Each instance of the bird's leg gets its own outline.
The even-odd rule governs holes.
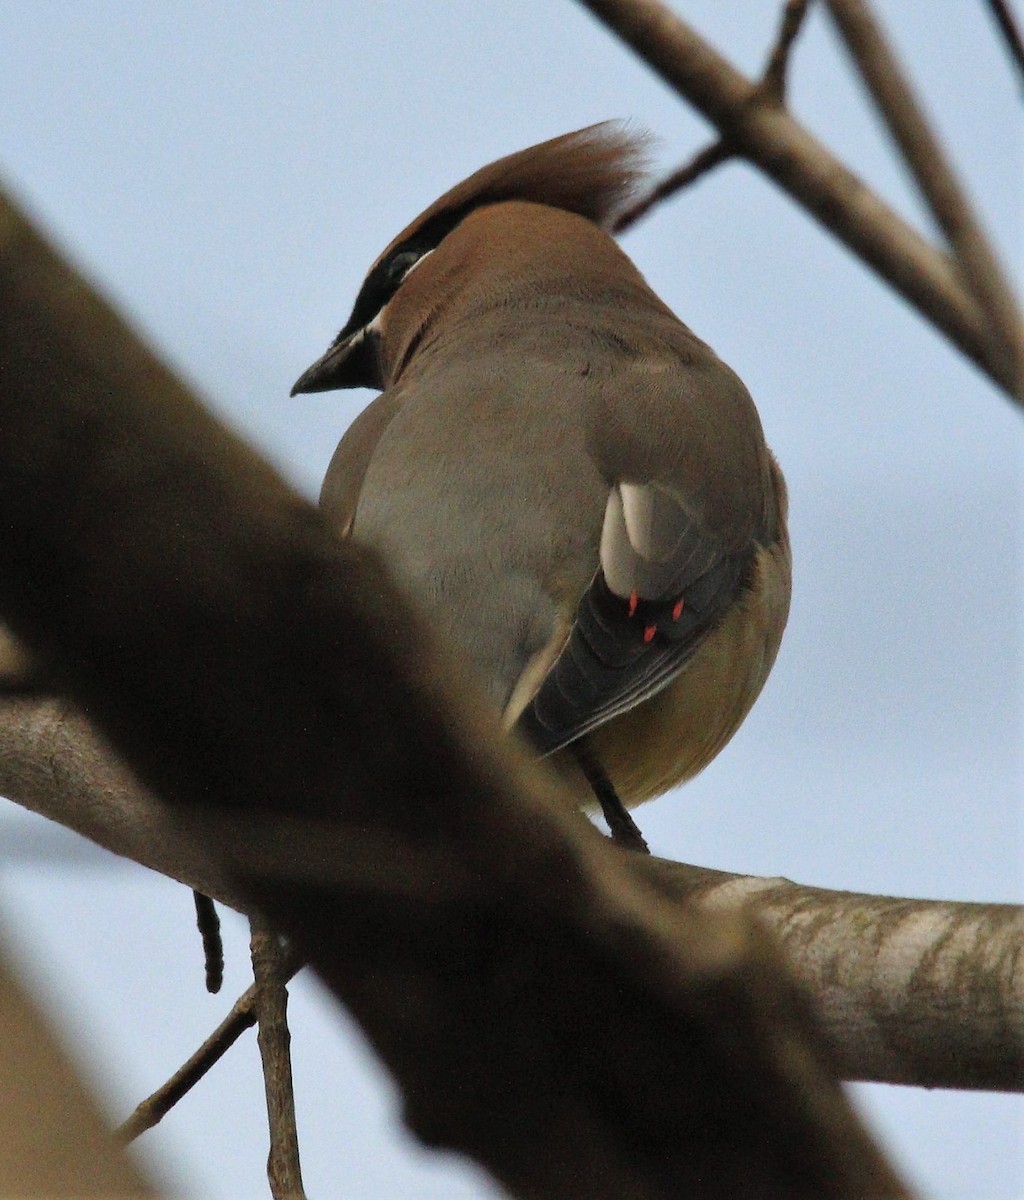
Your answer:
[[[642,834],[623,804],[606,772],[592,751],[585,737],[573,743],[573,749],[580,766],[600,805],[614,841],[626,848],[648,854],[650,850]]]

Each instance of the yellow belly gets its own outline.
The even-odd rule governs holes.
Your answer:
[[[774,662],[788,615],[791,571],[788,543],[759,551],[752,586],[674,680],[652,698],[595,730],[589,739],[624,804],[633,807],[693,777],[714,758],[740,726],[760,692]],[[569,749],[553,756],[551,761],[580,803],[590,808],[595,801]]]

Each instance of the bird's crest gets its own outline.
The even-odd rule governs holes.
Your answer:
[[[603,226],[633,195],[646,174],[645,163],[648,137],[632,132],[621,122],[608,121],[571,132],[506,156],[483,167],[442,196],[417,219],[416,226],[442,213],[460,211],[508,200],[529,201],[577,213]]]
[[[391,247],[423,240],[432,231],[442,229],[447,233],[470,212],[479,207],[511,200],[532,202],[576,213],[606,228],[631,199],[646,176],[647,135],[629,130],[621,121],[607,121],[563,135],[496,160],[472,174],[434,202],[392,242]]]

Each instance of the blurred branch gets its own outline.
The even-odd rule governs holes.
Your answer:
[[[714,125],[725,142],[776,183],[888,283],[1018,403],[1024,403],[1024,385],[1016,356],[992,336],[985,314],[948,255],[936,249],[873,192],[762,87],[742,74],[660,0],[579,0]]]
[[[1001,353],[1017,364],[1018,381],[1024,382],[1024,326],[1018,305],[1002,269],[941,146],[924,115],[882,29],[865,0],[826,0],[828,9],[868,89],[934,217],[952,249],[967,284],[983,310]]]
[[[1004,0],[986,0],[989,9],[999,29],[1011,58],[1020,76],[1020,82],[1024,83],[1024,42],[1008,3]]]
[[[158,803],[79,711],[66,700],[47,697],[0,697],[0,794],[25,808],[77,832],[107,850],[151,868],[244,913],[246,905],[238,889],[198,843],[181,836]]]
[[[786,0],[776,41],[770,53],[760,84],[761,89],[769,97],[781,105],[785,103],[788,65],[791,51],[802,27],[809,7],[809,0]]]
[[[143,1133],[152,1128],[193,1088],[224,1055],[245,1031],[256,1025],[257,986],[254,982],[238,999],[227,1016],[203,1043],[165,1083],[137,1106],[133,1113],[116,1129],[116,1137],[124,1144],[129,1144]],[[301,965],[296,956],[290,955],[282,972],[283,979],[286,983],[297,973]]]
[[[0,1122],[0,1196],[22,1200],[54,1200],[63,1196],[84,1200],[141,1200],[156,1192],[111,1138],[99,1104],[61,1045],[61,1040],[16,981],[3,954],[0,958],[0,1076],[3,1098],[3,1118]]]
[[[265,913],[351,1010],[403,1091],[405,1120],[423,1143],[471,1154],[511,1193],[538,1199],[587,1195],[589,1200],[663,1200],[664,1196],[781,1195],[819,1199],[907,1194],[854,1115],[832,1071],[807,1004],[753,921],[666,902],[629,871],[628,858],[589,827],[479,704],[451,648],[439,646],[369,554],[337,540],[318,513],[203,409],[11,206],[0,208],[0,428],[0,613],[164,806],[183,842],[201,846],[252,910]]]

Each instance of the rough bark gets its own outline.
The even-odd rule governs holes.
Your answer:
[[[1024,909],[1014,905],[915,900],[835,891],[798,885],[787,880],[742,877],[661,860],[634,865],[671,896],[730,911],[747,904],[780,939],[797,974],[814,998],[843,1078],[940,1087],[1022,1091],[1024,1083]]]

